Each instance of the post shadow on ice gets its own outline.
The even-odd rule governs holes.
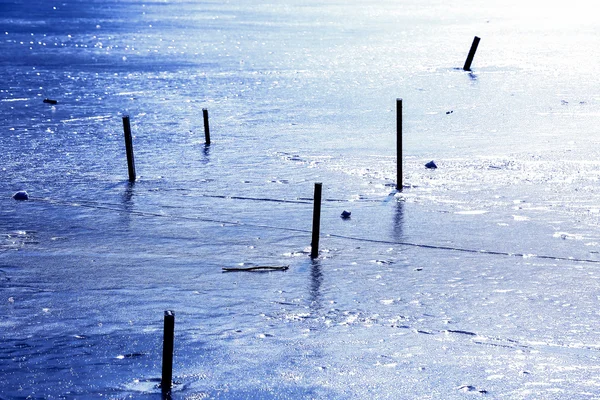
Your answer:
[[[123,191],[120,196],[122,208],[123,212],[118,213],[118,217],[120,222],[120,226],[126,229],[129,227],[132,221],[132,212],[134,211],[135,199],[134,199],[136,191],[135,182],[127,181],[124,185]]]
[[[133,204],[133,198],[135,191],[135,183],[133,182],[127,182],[127,184],[123,193],[122,194],[121,199],[122,197],[122,203],[127,210],[131,209],[131,208]]]
[[[394,237],[398,240],[403,240],[404,213],[404,209],[405,203],[401,200],[396,203],[394,211],[393,219],[392,230]]]
[[[310,300],[310,308],[314,311],[319,311],[322,307],[321,288],[323,281],[323,275],[321,263],[319,259],[313,259],[312,262],[311,267],[309,296]]]
[[[209,163],[210,159],[210,144],[205,144],[203,150],[202,149],[203,157],[202,163],[206,164]]]

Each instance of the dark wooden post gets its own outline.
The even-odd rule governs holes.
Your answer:
[[[163,392],[170,392],[172,385],[173,354],[174,346],[174,329],[175,317],[173,311],[165,311],[164,316],[164,331],[163,348],[162,371],[161,388]]]
[[[396,188],[399,192],[403,190],[403,177],[402,162],[403,164],[402,155],[402,99],[398,97],[397,102],[397,141],[396,145],[397,155],[397,173]]]
[[[204,122],[205,138],[205,143],[206,145],[210,145],[210,136],[209,123],[208,110],[205,108],[203,108],[203,118]]]
[[[315,183],[314,192],[313,224],[312,229],[311,256],[313,259],[318,257],[319,249],[320,222],[321,207],[322,187],[322,183]]]
[[[129,181],[133,183],[136,179],[134,155],[132,141],[132,137],[130,125],[130,121],[129,116],[122,116],[123,124],[125,141],[128,169]]]
[[[472,62],[478,46],[480,39],[479,37],[475,36],[463,68],[466,71],[471,71],[471,64]]]

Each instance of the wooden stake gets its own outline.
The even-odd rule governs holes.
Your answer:
[[[311,254],[311,258],[317,258],[319,251],[320,218],[321,210],[322,183],[315,183],[314,194],[313,222],[312,231]]]
[[[165,311],[164,316],[164,329],[163,350],[162,371],[161,388],[163,393],[170,392],[172,385],[173,352],[174,348],[174,329],[175,317],[173,311]]]
[[[403,190],[403,177],[402,162],[403,164],[402,155],[402,99],[398,98],[396,103],[397,105],[397,141],[396,145],[397,155],[397,173],[396,188],[399,192]]]
[[[204,129],[205,131],[205,143],[206,145],[210,145],[210,136],[209,123],[208,110],[205,108],[203,108]]]
[[[471,71],[471,64],[478,46],[480,39],[479,37],[475,36],[473,41],[465,63],[463,69],[466,71]]]
[[[136,179],[134,155],[132,141],[132,136],[131,132],[129,116],[122,116],[123,124],[125,141],[128,169],[129,181],[133,183]]]

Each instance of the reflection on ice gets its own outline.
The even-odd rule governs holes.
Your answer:
[[[404,240],[403,234],[404,226],[403,228],[404,222],[404,201],[399,199],[394,205],[395,208],[393,224],[393,235],[396,240]]]
[[[312,311],[317,311],[322,308],[321,291],[321,286],[323,282],[324,277],[321,268],[321,262],[317,259],[313,259],[311,263],[311,270],[310,295],[310,303]]]

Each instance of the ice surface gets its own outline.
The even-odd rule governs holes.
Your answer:
[[[163,311],[176,310],[173,398],[339,398],[506,398],[585,399],[599,397],[598,283],[600,278],[599,98],[596,84],[599,54],[595,14],[584,4],[446,2],[306,2],[111,1],[17,2],[0,0],[0,119],[0,386],[1,398],[160,398]],[[395,101],[404,98],[404,191],[396,194]],[[323,182],[320,257],[310,258],[313,182]],[[130,114],[138,180],[128,183],[121,118]],[[288,271],[222,273],[222,267],[289,265]],[[470,73],[460,70],[474,35],[482,38]],[[204,145],[202,107],[210,110],[212,145]],[[27,202],[15,201],[11,196],[22,189],[30,195]],[[437,169],[424,168],[434,158]],[[348,209],[352,218],[339,218]]]

